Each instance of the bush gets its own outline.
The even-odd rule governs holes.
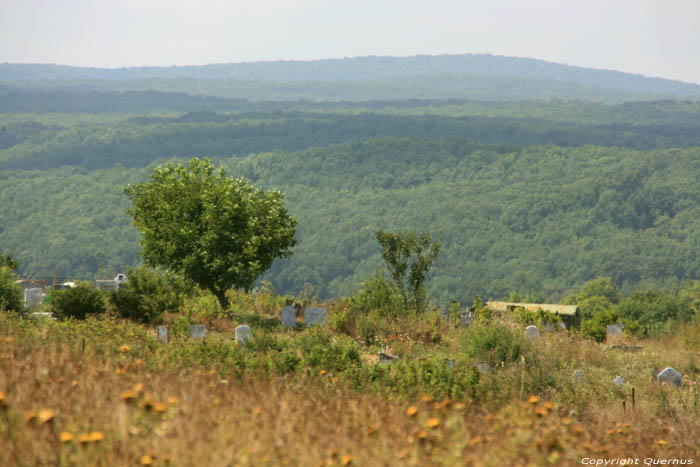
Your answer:
[[[105,302],[106,294],[101,291],[93,289],[88,283],[80,283],[75,287],[52,292],[51,306],[51,310],[56,318],[61,319],[74,318],[83,320],[88,316],[104,313],[106,309]]]
[[[513,362],[518,360],[524,351],[524,338],[522,334],[502,323],[495,321],[490,323],[483,323],[474,325],[466,334],[466,338],[462,345],[463,350],[469,358],[491,363],[493,365],[503,362]]]
[[[356,310],[364,313],[368,313],[373,310],[378,311],[381,316],[398,316],[404,312],[401,295],[395,286],[385,277],[383,273],[375,272],[363,285],[356,295],[351,300],[351,306]]]
[[[360,353],[356,343],[347,336],[333,336],[329,331],[319,328],[308,329],[298,340],[303,356],[303,363],[308,366],[321,369],[337,371],[343,371],[350,367],[358,366],[361,364]]]
[[[16,276],[8,266],[0,266],[0,310],[13,311],[22,311],[22,304],[21,289],[15,282]]]
[[[157,272],[145,266],[141,266],[133,270],[130,267],[127,271],[128,281],[121,286],[119,290],[110,293],[110,300],[119,316],[146,324],[159,323],[164,312],[177,312],[183,301],[170,282]]]

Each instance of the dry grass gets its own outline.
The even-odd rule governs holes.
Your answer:
[[[201,367],[184,367],[162,361],[159,365],[146,364],[134,348],[140,344],[138,334],[127,342],[117,336],[107,345],[88,341],[83,351],[81,334],[54,339],[41,332],[30,335],[6,325],[0,335],[0,455],[6,460],[1,465],[179,465],[183,466],[272,465],[580,465],[583,458],[616,458],[693,459],[697,462],[700,428],[696,393],[658,387],[642,377],[644,362],[657,360],[687,362],[692,353],[671,348],[669,342],[646,342],[643,353],[624,353],[557,334],[548,335],[542,345],[561,361],[576,362],[586,369],[586,380],[577,390],[587,402],[585,409],[573,414],[565,393],[552,394],[551,401],[535,396],[521,400],[518,396],[498,405],[425,397],[415,401],[350,390],[330,372],[310,371],[282,380],[256,373],[246,374],[241,378]],[[610,369],[627,368],[630,385],[616,398],[607,396]],[[634,409],[628,391],[632,385],[637,389]],[[507,376],[517,380],[517,367]],[[509,384],[506,376],[494,383]]]

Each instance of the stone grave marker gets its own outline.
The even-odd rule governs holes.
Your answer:
[[[582,379],[583,377],[584,376],[582,371],[580,370],[575,370],[573,374],[573,382],[576,383]]]
[[[316,325],[322,326],[325,324],[326,314],[326,308],[306,308],[304,311],[304,321],[305,325],[309,326]]]
[[[525,334],[526,338],[532,341],[536,341],[539,340],[540,334],[539,330],[536,326],[532,325],[528,325],[525,330]]]
[[[465,311],[461,313],[461,326],[464,327],[470,327],[474,319],[474,314],[470,309],[468,306]]]
[[[455,367],[455,360],[451,359],[446,359],[444,360],[449,369],[453,370]]]
[[[620,376],[618,375],[613,379],[613,383],[619,388],[621,388],[624,383],[624,379]]]
[[[118,290],[119,286],[119,284],[114,280],[97,280],[96,283],[96,287],[98,290],[107,291],[114,291]]]
[[[566,330],[567,328],[566,324],[562,321],[561,320],[558,324],[558,327],[563,330]]]
[[[606,326],[606,336],[609,337],[616,337],[620,336],[623,330],[623,325],[619,324],[610,324]]]
[[[297,311],[295,307],[291,306],[285,306],[282,310],[282,324],[286,327],[296,327],[296,315]]]
[[[490,365],[486,362],[477,362],[476,367],[480,374],[489,374],[490,372]]]
[[[158,326],[157,327],[157,337],[160,342],[164,343],[168,343],[169,337],[169,326],[165,325],[160,325]]]
[[[252,331],[248,325],[238,325],[235,330],[235,342],[241,345],[246,345],[248,341],[253,341],[253,336]]]
[[[206,334],[206,329],[205,325],[190,325],[189,328],[189,334],[190,338],[203,339],[205,338]]]
[[[396,360],[396,357],[391,356],[382,352],[379,352],[379,362],[382,363],[391,363]]]
[[[45,295],[44,289],[40,288],[30,288],[25,290],[24,294],[24,298],[25,306],[28,309],[36,305],[43,303]]]
[[[682,374],[673,368],[671,367],[667,367],[658,373],[657,378],[658,383],[666,383],[673,384],[678,387],[681,387],[682,383]]]

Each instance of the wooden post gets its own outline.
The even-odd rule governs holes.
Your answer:
[[[636,388],[632,387],[632,407],[634,410],[635,406],[635,389]]]
[[[53,287],[52,285],[53,290],[56,290],[57,283],[58,271],[58,267],[56,267],[53,281]]]

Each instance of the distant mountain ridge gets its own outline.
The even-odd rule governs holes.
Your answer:
[[[609,70],[602,70],[578,67],[548,62],[539,59],[498,56],[486,54],[463,54],[459,55],[419,55],[408,57],[383,57],[375,56],[307,61],[280,61],[215,64],[198,66],[138,67],[112,69],[75,67],[49,64],[0,64],[0,81],[75,79],[126,80],[158,78],[228,79],[268,81],[276,82],[311,81],[367,81],[421,75],[449,74],[460,75],[466,74],[504,76],[575,83],[642,94],[685,96],[700,96],[700,85]]]

